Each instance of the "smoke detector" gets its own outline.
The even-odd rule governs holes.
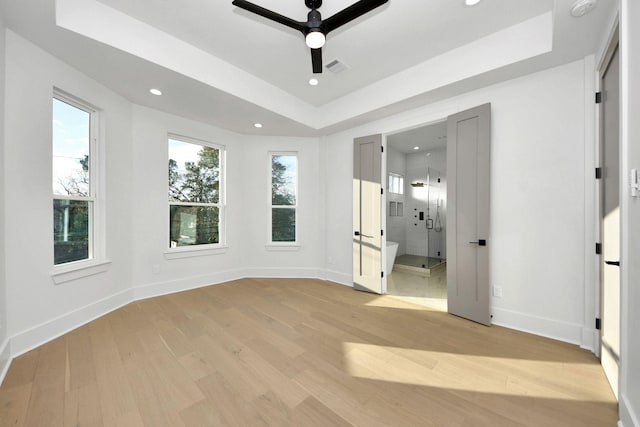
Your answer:
[[[588,13],[595,8],[597,4],[597,0],[576,0],[571,8],[571,15],[575,17],[581,17]]]

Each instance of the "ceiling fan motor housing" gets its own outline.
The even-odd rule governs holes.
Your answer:
[[[322,5],[322,0],[305,0],[305,3],[308,8],[312,9],[316,9],[321,7]]]
[[[324,34],[325,32],[322,26],[322,20],[320,12],[314,9],[309,12],[307,16],[308,19],[305,27],[306,31],[304,33],[305,37],[310,31],[320,31]]]

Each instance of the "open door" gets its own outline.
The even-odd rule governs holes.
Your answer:
[[[353,289],[371,292],[379,294],[383,293],[382,271],[382,238],[381,234],[382,202],[381,166],[382,162],[382,135],[374,135],[354,139],[353,219]]]
[[[486,325],[491,325],[489,271],[489,223],[491,108],[489,103],[448,117],[447,150],[447,188],[449,212],[447,216],[447,265],[448,311],[452,314]]]
[[[600,185],[600,227],[602,250],[600,272],[601,270],[600,317],[600,347],[601,363],[615,396],[618,396],[619,359],[620,349],[620,273],[619,269],[620,251],[620,189],[619,110],[619,55],[617,45],[602,75],[601,86],[600,123],[600,147],[602,171]]]

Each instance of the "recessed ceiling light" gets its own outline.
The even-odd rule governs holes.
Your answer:
[[[319,84],[319,80],[315,78],[312,78],[308,80],[308,84],[312,86],[317,86]]]
[[[473,6],[479,3],[481,1],[479,0],[465,0],[465,4],[468,6]]]
[[[150,93],[157,96],[161,96],[162,95],[162,91],[158,90],[160,89],[153,88],[149,90]]]
[[[263,126],[263,124],[259,123],[255,123],[252,125],[256,128],[262,128]]]
[[[414,146],[413,148],[414,150],[418,150],[421,148],[418,146]]]

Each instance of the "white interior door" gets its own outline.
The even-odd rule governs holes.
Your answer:
[[[600,221],[602,250],[601,263],[601,347],[600,352],[602,365],[614,393],[618,397],[618,387],[620,342],[620,273],[619,269],[620,251],[620,208],[619,113],[619,55],[617,47],[602,76],[601,87],[602,100],[601,107],[601,163],[602,167],[601,190],[601,214]]]
[[[489,271],[489,206],[490,172],[491,104],[485,104],[448,117],[447,150],[447,192],[448,196],[447,235],[447,268],[448,312],[487,325],[491,325]]]
[[[382,186],[381,182],[382,170],[382,135],[374,135],[354,139],[353,219],[353,283],[354,289],[381,294],[383,290],[382,273],[382,238],[381,234],[382,202]]]

